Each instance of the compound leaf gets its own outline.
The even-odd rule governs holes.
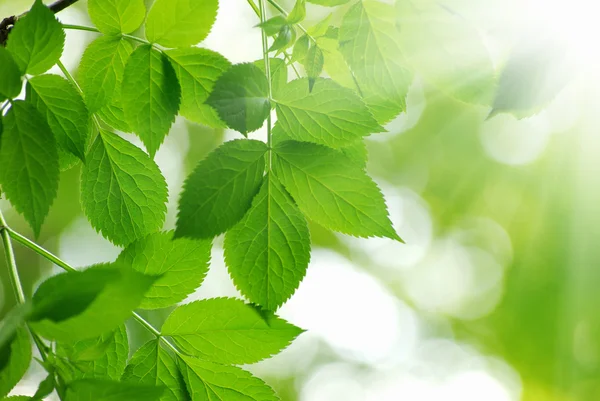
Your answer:
[[[36,236],[40,234],[41,226],[57,193],[59,178],[58,154],[55,140],[49,127],[44,119],[32,105],[23,101],[14,101],[10,109],[4,118],[4,130],[1,137],[0,150],[0,159],[2,163],[0,170],[0,184],[5,195],[18,212],[22,213],[33,229]]]
[[[259,192],[254,199],[251,208],[237,225],[226,233],[224,245],[225,257],[229,271],[237,288],[251,301],[261,305],[270,310],[274,310],[285,302],[294,292],[305,275],[310,257],[310,236],[306,220],[287,192],[272,174],[267,175]]]
[[[18,328],[11,340],[0,347],[0,397],[6,396],[25,374],[30,364],[32,356],[31,346],[28,331],[24,328]]]
[[[164,390],[163,388],[151,385],[144,385],[115,381],[100,379],[82,379],[69,383],[67,390],[66,401],[159,401]]]
[[[265,74],[255,65],[251,63],[244,63],[233,66],[218,79],[212,92],[206,102],[216,109],[221,119],[230,127],[245,135],[260,128],[268,116],[271,108],[268,96],[268,84]]]
[[[201,360],[187,356],[180,356],[180,367],[191,396],[193,401],[209,401],[216,400],[239,401],[278,401],[279,399],[268,385],[248,372],[240,368],[232,366],[227,366]]]
[[[340,86],[332,80],[318,78],[311,93],[306,79],[301,79],[290,82],[279,94],[276,103],[278,123],[290,138],[301,141],[306,141],[324,144],[333,147],[343,147],[373,132],[380,132],[384,130],[377,122],[362,100],[351,90]]]
[[[383,196],[377,186],[365,172],[352,160],[339,151],[320,145],[305,142],[285,141],[278,144],[275,149],[274,170],[277,176],[296,201],[300,209],[308,218],[329,229],[358,237],[385,237],[400,240],[389,219]]]
[[[206,38],[215,21],[218,7],[218,0],[156,0],[149,12],[146,23],[146,36],[149,41],[169,48],[193,46]]]
[[[182,300],[200,286],[208,270],[208,263],[210,259],[211,241],[207,240],[194,240],[183,238],[172,240],[173,232],[154,233],[134,242],[122,251],[117,260],[118,265],[130,267],[141,273],[153,276],[160,276],[145,295],[139,308],[146,309],[156,309],[170,306]]]
[[[189,398],[183,377],[175,360],[160,344],[160,340],[151,340],[138,349],[128,364],[122,377],[122,381],[132,383],[162,386],[164,391],[160,401],[187,401]]]
[[[95,112],[99,110],[110,103],[116,95],[120,95],[121,91],[120,88],[122,81],[126,62],[133,50],[132,45],[122,38],[117,36],[101,36],[92,42],[87,48],[83,54],[79,67],[78,74],[84,94],[86,103],[91,112]]]
[[[250,207],[253,198],[260,188],[265,167],[265,155],[268,147],[262,142],[254,140],[235,140],[226,142],[201,161],[186,181],[180,198],[176,232],[175,237],[211,238],[224,232],[238,222]]]
[[[215,109],[205,103],[217,80],[224,72],[230,68],[231,64],[227,59],[218,53],[207,49],[193,47],[191,48],[169,50],[165,52],[174,68],[181,87],[181,101],[180,114],[189,120],[215,128],[225,128],[226,124],[220,119]]]
[[[180,100],[180,86],[173,67],[166,56],[149,45],[141,45],[131,54],[125,68],[121,92],[124,114],[129,126],[141,139],[149,153],[153,157],[163,141],[175,119],[178,112]]]
[[[62,54],[65,40],[65,34],[61,25],[55,17],[53,12],[43,4],[41,0],[36,0],[31,9],[24,17],[18,19],[8,38],[7,47],[19,67],[22,74],[26,73],[34,75],[42,74],[56,64]]]
[[[92,21],[100,31],[106,34],[113,35],[124,33],[130,33],[138,29],[144,20],[146,12],[145,4],[143,0],[88,0],[88,12]]]
[[[27,98],[45,118],[55,137],[57,144],[70,153],[85,161],[85,153],[89,138],[90,130],[89,124],[90,116],[87,108],[81,96],[71,83],[58,75],[40,75],[27,81]]]
[[[3,77],[0,81],[0,100],[4,100],[7,98],[14,98],[18,96],[21,91],[22,85],[21,78],[21,74],[18,66],[11,54],[4,47],[0,46],[0,77]]]
[[[144,152],[127,141],[114,134],[102,131],[87,154],[87,163],[82,171],[81,184],[81,201],[84,212],[94,228],[114,243],[120,245],[127,245],[132,242],[160,229],[164,221],[166,211],[167,189],[165,180],[156,164]]]
[[[355,75],[357,79],[365,101],[379,122],[384,123],[390,120],[406,108],[406,97],[412,77],[410,71],[406,68],[399,42],[399,35],[395,19],[396,14],[393,6],[385,3],[369,0],[358,2],[349,9],[344,16],[339,32],[340,49]]]
[[[174,310],[165,322],[161,330],[162,334],[172,337],[175,342],[186,354],[199,357],[205,360],[228,364],[243,364],[257,362],[279,352],[286,347],[300,334],[302,330],[269,312],[262,311],[237,299],[231,298],[215,298],[194,302],[181,306]]]

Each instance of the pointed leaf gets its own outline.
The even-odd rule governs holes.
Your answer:
[[[106,36],[101,36],[95,40],[88,46],[83,55],[79,67],[78,74],[84,94],[86,103],[91,112],[95,112],[111,102],[116,95],[120,95],[120,88],[122,81],[126,62],[133,50],[133,48],[129,42],[120,37]]]
[[[72,382],[68,385],[66,401],[159,401],[164,390],[162,387],[129,383],[99,379],[83,379]]]
[[[259,190],[265,167],[265,155],[268,147],[262,142],[254,140],[233,140],[225,143],[207,156],[196,168],[186,181],[179,202],[179,212],[175,237],[210,238],[225,232],[239,221],[250,207],[253,198]]]
[[[313,44],[307,52],[304,62],[304,64],[309,84],[309,92],[311,92],[313,88],[315,82],[322,72],[324,64],[324,56],[322,51],[317,44]]]
[[[108,132],[101,132],[92,146],[87,156],[87,163],[82,171],[81,184],[81,201],[84,212],[94,228],[115,244],[126,245],[160,229],[163,224],[166,212],[167,188],[165,180],[156,164],[143,151],[116,135]]]
[[[272,174],[266,177],[260,191],[255,197],[251,208],[242,220],[232,229],[226,233],[224,245],[225,257],[230,274],[237,288],[251,301],[261,305],[270,310],[275,310],[285,302],[295,291],[305,275],[310,257],[310,238],[306,220],[287,192]]]
[[[83,271],[63,273],[52,277],[41,284],[33,296],[33,311],[29,319],[29,326],[39,334],[49,339],[67,342],[74,342],[99,336],[115,329],[127,319],[142,300],[144,294],[156,279],[128,269],[122,269],[117,266],[107,265],[95,265]]]
[[[123,109],[129,126],[142,140],[149,154],[153,157],[163,141],[175,119],[179,108],[180,98],[180,87],[174,69],[166,56],[149,45],[142,45],[133,52],[128,60],[125,68],[121,92]]]
[[[405,100],[412,77],[405,65],[399,43],[399,33],[396,26],[395,11],[392,5],[372,0],[358,1],[347,11],[343,19],[339,32],[340,49],[357,78],[362,93],[366,102],[379,122],[385,123],[407,108]]]
[[[217,80],[232,64],[220,54],[210,50],[193,47],[192,48],[169,50],[165,52],[174,68],[181,87],[181,101],[180,114],[189,120],[215,128],[225,128],[226,124],[220,119],[215,109],[205,103]]]
[[[15,101],[4,118],[4,130],[0,139],[0,159],[2,163],[0,170],[0,183],[2,191],[18,212],[22,213],[33,229],[36,237],[40,234],[42,224],[57,193],[59,177],[58,155],[55,141],[51,131],[44,119],[33,106],[23,101]]]
[[[216,19],[218,4],[218,0],[156,0],[149,12],[146,23],[146,36],[149,41],[169,48],[193,46],[206,38]]]
[[[52,67],[59,59],[62,54],[65,40],[65,34],[61,25],[55,17],[53,12],[43,4],[41,0],[36,0],[31,9],[24,17],[18,19],[8,38],[7,47],[20,69],[21,73],[25,73],[35,75],[43,73]]]
[[[26,92],[27,98],[45,118],[53,133],[58,145],[85,162],[85,152],[89,140],[90,130],[89,124],[90,116],[87,108],[80,94],[70,82],[58,75],[41,75],[28,80]]]
[[[324,146],[305,142],[285,141],[275,147],[274,170],[277,176],[296,201],[300,209],[308,218],[328,229],[359,237],[385,237],[400,240],[392,226],[382,194],[377,186],[361,167],[340,152]]]
[[[305,34],[298,39],[294,45],[292,53],[292,61],[296,61],[303,64],[305,62],[306,56],[308,52],[309,46],[309,37]]]
[[[19,328],[9,342],[0,347],[0,397],[6,396],[25,374],[30,364],[32,356],[31,345],[28,332],[25,328]]]
[[[277,36],[268,50],[270,52],[278,50],[277,54],[281,52],[290,46],[295,42],[295,31],[291,26],[286,24],[280,30]]]
[[[289,14],[287,18],[288,23],[295,24],[301,22],[305,19],[306,15],[306,0],[296,0],[295,6]]]
[[[9,98],[14,98],[18,96],[21,91],[22,85],[21,78],[21,74],[18,66],[11,54],[4,47],[0,46],[0,77],[3,77],[0,81],[0,101]]]
[[[190,399],[181,373],[174,358],[161,346],[159,340],[152,340],[145,344],[134,354],[127,367],[122,377],[123,382],[154,385],[160,386],[165,389],[160,401],[186,401]]]
[[[196,289],[200,286],[208,270],[208,263],[210,259],[211,241],[207,240],[192,240],[183,238],[172,240],[173,232],[153,233],[144,238],[134,242],[122,251],[117,260],[120,265],[130,267],[134,270],[152,276],[161,276],[152,286],[146,294],[139,308],[144,309],[154,309],[167,307],[183,300]]]
[[[106,34],[116,35],[122,33],[130,33],[138,29],[144,20],[146,12],[145,4],[143,0],[88,0],[88,12],[92,21],[100,31]]]
[[[267,36],[272,36],[276,35],[280,31],[283,26],[287,24],[287,20],[283,16],[279,15],[269,19],[263,23],[256,26],[260,27],[264,31]]]
[[[180,365],[188,390],[194,401],[211,401],[216,400],[239,401],[278,401],[279,399],[268,385],[248,372],[240,368],[232,366],[226,366],[197,359],[186,356],[180,356]]]
[[[271,356],[279,352],[286,347],[300,334],[302,330],[269,312],[262,312],[255,307],[235,298],[215,298],[190,303],[179,307],[172,312],[165,322],[161,330],[162,334],[172,337],[175,342],[186,354],[196,356],[206,360],[228,364],[240,364],[253,363]]]
[[[270,61],[270,65],[271,81],[272,91],[274,95],[278,93],[287,84],[288,76],[287,66],[284,60],[277,58],[272,57],[268,60]],[[265,68],[265,64],[263,59],[259,59],[253,63],[266,75]]]
[[[268,97],[268,84],[265,74],[253,64],[246,63],[233,66],[218,79],[212,92],[206,102],[208,104],[216,109],[221,119],[230,127],[245,135],[260,128],[270,113],[270,103]]]
[[[290,82],[278,95],[276,106],[278,123],[291,139],[306,141],[324,144],[333,147],[343,147],[371,133],[384,131],[363,102],[354,91],[342,87],[332,80],[319,78],[310,94],[307,79],[301,79]]]

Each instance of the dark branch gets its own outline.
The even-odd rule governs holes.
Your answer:
[[[17,20],[25,15],[26,13],[19,16],[11,16],[3,19],[0,23],[0,46],[6,46],[7,39],[9,34]],[[57,13],[77,2],[79,0],[58,0],[50,5],[49,9],[55,13]]]

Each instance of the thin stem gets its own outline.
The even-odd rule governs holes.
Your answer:
[[[0,105],[0,116],[3,113],[6,108],[10,103],[9,99],[8,101],[7,99],[2,105],[1,107]]]
[[[268,53],[268,45],[267,36],[264,30],[261,29],[261,33],[263,53],[264,65],[267,80],[268,84],[268,96],[271,101],[272,98],[272,89],[271,80],[270,65],[270,61]],[[267,120],[267,144],[270,149],[272,144],[271,125],[271,115],[270,111]],[[260,19],[262,25],[266,20],[266,9],[265,5],[264,0],[259,0],[259,5]],[[270,158],[269,156],[268,166],[268,170],[270,170],[271,164]]]
[[[82,26],[80,25],[67,24],[62,24],[63,29],[84,31],[97,33],[100,34],[104,34],[95,27]],[[136,41],[143,44],[151,45],[158,50],[163,51],[154,44],[142,38],[127,34],[121,34],[122,37],[132,40]]]
[[[22,304],[25,303],[25,297],[22,285],[20,280],[13,248],[8,230],[8,227],[1,211],[0,212],[0,233],[4,245],[7,263],[9,268],[9,276],[18,302]]]
[[[274,0],[267,0],[269,4],[270,4],[276,9],[284,16],[286,17],[290,14]],[[301,31],[303,31],[308,37],[308,38],[314,42],[316,42],[316,41],[301,24],[296,24]]]
[[[48,6],[54,13],[57,13],[72,5],[78,1],[79,0],[58,0],[52,4]]]
[[[294,64],[291,60],[292,60],[290,55],[286,54],[288,53],[284,51],[283,54],[285,59],[289,64],[292,68],[295,74],[298,79],[302,77],[301,76],[296,68]]]
[[[258,7],[254,2],[253,0],[247,0],[248,3],[254,11],[260,19],[261,13]]]

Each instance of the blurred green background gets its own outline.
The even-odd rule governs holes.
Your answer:
[[[596,114],[600,109],[597,49],[587,41],[594,38],[585,0],[558,6],[552,2],[479,0],[397,1],[398,21],[407,58],[417,73],[408,95],[407,111],[386,126],[388,132],[368,137],[369,171],[383,189],[395,227],[407,244],[384,239],[360,240],[335,234],[312,224],[313,255],[308,275],[295,295],[279,314],[308,331],[282,354],[248,368],[274,386],[284,401],[427,401],[431,400],[490,401],[592,401],[600,398],[600,214],[596,210],[600,202],[600,143]],[[95,232],[83,216],[79,201],[79,165],[62,174],[59,194],[37,242],[76,267],[114,259],[120,251]],[[156,159],[168,182],[170,195],[166,230],[174,226],[177,199],[184,179],[196,163],[221,142],[240,136],[231,130],[214,130],[178,119]],[[261,57],[260,36],[255,15],[244,0],[222,0],[218,20],[204,46],[221,52],[233,62],[252,61]],[[238,295],[227,274],[222,258],[221,239],[216,239],[210,273],[202,287],[189,299]],[[27,296],[42,279],[60,270],[17,244],[16,255]],[[64,63],[76,74],[77,60],[94,34],[68,31]],[[15,304],[3,257],[0,261],[0,317]],[[89,25],[83,1],[58,15],[62,22]],[[34,363],[29,373],[13,393],[32,394],[43,375]],[[0,206],[12,228],[30,237],[31,230],[3,199]],[[16,15],[29,8],[29,0],[0,0],[0,16]],[[307,26],[325,17],[333,10],[309,5]],[[515,112],[490,115],[492,100],[499,87],[506,91],[497,106]],[[133,321],[128,327],[133,343],[139,346],[147,335]],[[167,314],[164,310],[145,315],[158,325]],[[332,23],[339,22],[347,6],[333,11]],[[262,129],[251,137],[265,139]],[[289,11],[293,2],[281,2]],[[135,136],[125,136],[139,145]]]

